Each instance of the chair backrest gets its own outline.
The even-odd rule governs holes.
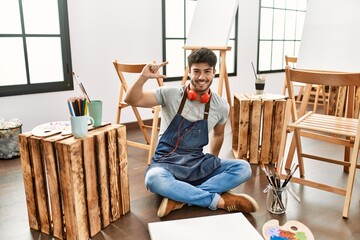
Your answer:
[[[126,64],[120,63],[116,60],[112,62],[114,66],[118,75],[120,82],[121,82],[119,96],[119,102],[123,100],[124,91],[125,93],[128,89],[128,85],[125,78],[123,73],[141,73],[141,72],[143,68],[146,64]]]
[[[123,95],[128,89],[129,88],[125,78],[124,73],[135,73],[139,74],[143,71],[141,70],[147,65],[145,64],[129,64],[121,63],[116,60],[112,62],[115,68],[121,83],[120,91],[119,96],[119,101],[120,103],[123,99]],[[161,78],[157,78],[156,80],[159,86],[163,86],[163,79]]]
[[[295,68],[295,66],[297,62],[297,58],[295,57],[290,57],[286,55],[285,56],[285,60],[286,66],[290,66],[291,68]],[[283,95],[286,95],[287,91],[287,85],[286,78],[285,76],[282,92]],[[299,91],[300,96],[302,93],[302,86],[300,90]]]
[[[346,117],[353,117],[354,106],[358,104],[354,102],[359,99],[358,92],[360,91],[355,91],[360,84],[360,73],[346,73],[342,72],[320,71],[312,70],[292,69],[289,65],[286,68],[286,79],[288,86],[292,86],[291,82],[299,82],[307,84],[305,89],[304,98],[300,107],[299,113],[300,117],[305,111],[305,105],[309,98],[311,87],[313,84],[335,87],[347,87],[346,101],[345,99],[347,112]],[[294,101],[295,97],[293,87],[288,88],[289,97]]]
[[[115,60],[117,70],[122,72],[135,73],[141,73],[142,69],[144,68],[146,64],[128,64],[120,63],[116,61]]]
[[[287,67],[289,65],[293,68],[295,68],[295,66],[297,62],[297,57],[292,57],[285,55],[285,62]]]
[[[116,60],[113,63],[116,70],[119,76],[120,79],[124,85],[124,81],[126,83],[123,73],[141,73],[143,68],[147,65],[145,64],[129,64],[121,63]],[[157,80],[159,85],[162,86],[163,86],[163,79],[159,78]],[[127,86],[126,89],[124,90],[127,90]],[[126,86],[128,85],[126,84],[125,84]]]

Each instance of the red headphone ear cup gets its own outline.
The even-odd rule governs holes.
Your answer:
[[[208,103],[210,99],[210,95],[208,93],[204,93],[204,95],[203,93],[200,99],[200,102],[204,103]]]
[[[187,95],[188,95],[188,99],[191,100],[196,100],[197,98],[197,93],[193,90],[188,90]]]

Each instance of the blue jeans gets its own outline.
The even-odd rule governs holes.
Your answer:
[[[171,172],[161,167],[153,167],[145,174],[145,186],[151,191],[175,201],[203,207],[207,207],[213,210],[217,210],[217,205],[220,199],[220,194],[236,187],[247,180],[251,177],[251,168],[249,162],[242,160],[221,160],[221,165],[213,172],[208,176],[195,182],[189,182],[177,180]]]

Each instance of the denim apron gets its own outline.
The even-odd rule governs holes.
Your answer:
[[[163,134],[160,139],[150,166],[147,168],[149,169],[153,167],[163,167],[172,173],[177,179],[188,182],[196,181],[205,177],[212,173],[216,168],[220,166],[220,158],[208,153],[204,154],[202,148],[208,144],[208,126],[207,122],[210,106],[210,101],[205,105],[204,118],[193,122],[186,120],[181,114],[187,98],[187,93],[185,89],[182,100],[177,113]]]

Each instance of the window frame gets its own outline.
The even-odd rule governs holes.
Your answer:
[[[300,45],[301,39],[296,39],[296,29],[294,35],[294,39],[286,39],[284,35],[281,39],[274,39],[273,33],[274,25],[274,20],[275,14],[272,14],[272,19],[270,19],[271,23],[272,31],[272,37],[269,39],[261,39],[261,24],[262,20],[261,17],[262,9],[272,9],[273,13],[276,10],[284,10],[285,19],[283,23],[285,28],[286,20],[286,15],[287,11],[304,12],[306,16],[306,8],[305,10],[297,8],[295,9],[287,8],[287,5],[283,8],[275,7],[275,0],[273,2],[273,6],[271,7],[262,5],[263,0],[259,0],[259,10],[258,33],[258,40],[257,63],[257,73],[263,74],[285,72],[285,59],[284,46],[286,42],[294,42],[294,52],[293,57],[297,57],[298,50]],[[263,59],[263,56],[259,54],[261,54],[261,42],[271,42],[270,65],[270,69],[260,69],[260,59]],[[280,69],[272,69],[272,57],[274,49],[273,48],[273,42],[282,42],[283,55],[281,64],[282,68]],[[297,15],[294,28],[297,29]],[[285,29],[283,34],[285,35]],[[302,25],[303,27],[304,21]]]
[[[183,21],[184,27],[184,32],[182,37],[167,37],[166,34],[166,0],[162,0],[162,55],[163,61],[167,61],[167,57],[166,52],[167,46],[166,44],[167,40],[183,40],[183,45],[184,47],[187,39],[187,32],[186,23],[187,25],[186,18],[187,20],[186,11],[186,1],[188,0],[184,0],[184,17]],[[228,76],[237,76],[237,60],[238,38],[238,14],[239,10],[237,9],[234,21],[234,37],[230,37],[229,40],[234,42],[234,47],[230,50],[234,52],[234,71],[228,72]],[[187,57],[191,51],[183,49],[183,54],[184,72],[187,65]],[[183,79],[184,73],[180,76],[172,77],[168,77],[163,81],[178,81]],[[167,73],[167,67],[164,65],[163,70],[164,75],[168,74]],[[215,77],[220,77],[217,73]],[[218,64],[220,63],[220,59],[218,59]]]
[[[67,0],[57,0],[58,5],[60,34],[26,34],[24,27],[24,18],[22,6],[22,0],[18,0],[19,4],[19,8],[22,32],[23,33],[17,34],[0,34],[0,38],[3,37],[13,37],[22,38],[24,55],[25,57],[25,64],[27,84],[23,84],[0,86],[0,97],[21,95],[28,94],[44,93],[51,92],[73,90],[74,88],[73,84],[71,54],[70,41],[69,26],[68,17]],[[61,45],[62,58],[63,70],[63,81],[57,82],[35,83],[30,83],[29,72],[29,64],[26,45],[26,38],[29,37],[55,37],[53,36],[60,37]]]

